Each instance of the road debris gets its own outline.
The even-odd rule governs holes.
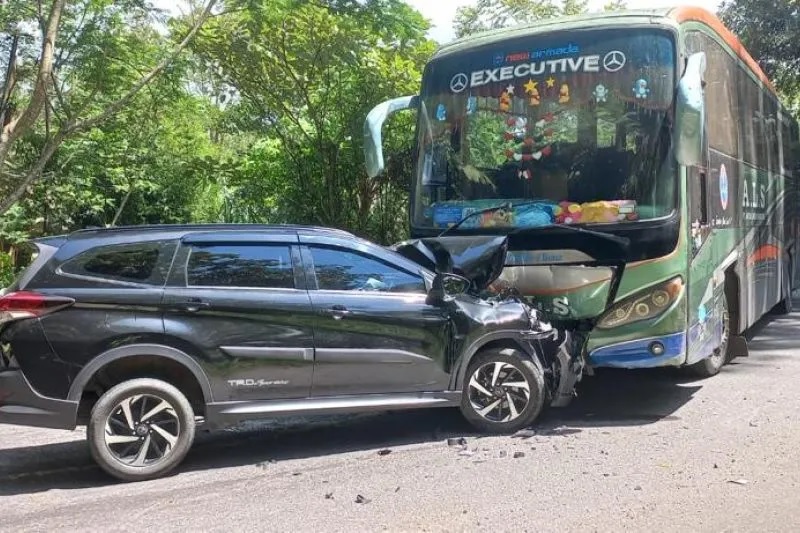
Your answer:
[[[382,449],[377,452],[379,456],[384,456],[389,454],[393,451],[389,449]]]
[[[360,494],[358,494],[355,499],[355,503],[362,504],[367,504],[371,502],[372,500],[367,498]]]
[[[748,480],[744,479],[738,479],[734,480],[728,480],[729,483],[740,485],[746,485],[750,482]]]
[[[512,438],[528,439],[537,435],[537,432],[533,429],[528,428],[526,429],[522,429],[513,434]]]
[[[467,442],[465,438],[463,437],[459,437],[457,438],[448,438],[447,441],[447,445],[450,446],[467,446]]]
[[[515,453],[514,451],[513,457],[514,459],[521,458],[525,457],[525,453],[521,451],[516,451]]]
[[[333,492],[330,492],[325,494],[325,499],[334,499]]]
[[[506,456],[508,455],[507,452],[505,450],[501,450],[499,453],[499,457],[502,458],[508,457]]]

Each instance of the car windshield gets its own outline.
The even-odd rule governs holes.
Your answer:
[[[495,226],[528,227],[559,224],[618,223],[669,216],[676,203],[676,172],[670,154],[670,112],[675,88],[675,56],[672,36],[651,30],[595,30],[574,33],[520,38],[486,48],[445,56],[430,63],[426,71],[421,100],[417,172],[412,215],[415,227],[449,227],[473,211],[508,203],[511,207],[488,212],[465,222],[464,228]]]

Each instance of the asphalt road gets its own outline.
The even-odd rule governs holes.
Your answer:
[[[168,478],[139,484],[117,484],[92,465],[81,431],[65,432],[0,426],[0,531],[9,531],[373,531],[508,531],[800,531],[800,315],[775,319],[756,328],[749,358],[738,359],[715,378],[691,382],[678,372],[605,372],[582,383],[579,399],[569,408],[550,411],[533,434],[524,438],[475,436],[454,410],[440,410],[309,420],[291,420],[202,435],[178,473]],[[447,436],[467,438],[467,449],[446,445]]]

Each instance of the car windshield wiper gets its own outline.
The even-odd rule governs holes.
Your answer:
[[[534,200],[532,201],[520,202],[516,203],[510,202],[506,202],[498,205],[477,210],[466,215],[453,225],[447,228],[438,235],[438,237],[444,236],[451,231],[455,230],[465,222],[477,216],[503,209],[510,209],[528,206],[529,205],[543,204],[544,200]]]

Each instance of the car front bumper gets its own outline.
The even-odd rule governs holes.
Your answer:
[[[9,369],[0,372],[0,423],[32,426],[59,429],[75,429],[78,407],[78,402],[48,398],[40,395],[33,389],[20,369]]]

